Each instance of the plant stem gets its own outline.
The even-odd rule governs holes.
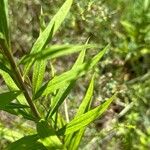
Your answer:
[[[40,117],[39,113],[36,107],[32,101],[32,100],[29,94],[25,84],[22,78],[19,67],[18,68],[12,55],[12,54],[7,47],[3,44],[2,47],[4,51],[2,52],[6,55],[5,56],[8,60],[11,66],[12,70],[14,73],[16,78],[19,85],[19,88],[22,90],[27,102],[28,103],[33,114],[36,118],[37,119],[38,119],[39,121]]]
[[[65,99],[64,104],[65,114],[67,123],[69,123],[69,116],[68,113],[69,115],[68,111],[67,102]]]

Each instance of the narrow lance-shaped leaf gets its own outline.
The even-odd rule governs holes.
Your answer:
[[[33,94],[35,94],[39,89],[41,87],[45,72],[46,66],[46,61],[44,60],[38,60],[40,61],[36,61],[33,68],[33,72],[32,83],[33,87],[32,85],[33,90]]]
[[[26,108],[31,108],[29,106],[16,103],[11,103],[6,106],[4,107],[7,109],[13,109]]]
[[[31,50],[31,54],[42,51],[48,43],[52,38],[58,29],[68,13],[72,4],[73,0],[66,0],[66,1],[59,10],[56,14],[52,19],[46,28],[40,35],[37,40],[34,44]],[[24,77],[27,74],[34,61],[34,59],[32,59],[26,66],[24,72]]]
[[[38,91],[40,87],[41,87],[45,72],[47,61],[48,60],[38,60],[34,63],[33,70],[32,83],[33,95]],[[44,31],[45,26],[45,22],[43,16],[42,18],[43,12],[42,7],[41,10],[40,24],[42,24],[42,26],[40,28],[40,34],[42,34],[43,29]]]
[[[87,111],[90,106],[92,97],[93,96],[94,86],[94,74],[93,76],[90,83],[85,96],[81,104],[80,105],[78,110],[75,116],[75,118],[83,114]]]
[[[54,99],[53,100],[51,108],[46,117],[46,118],[50,117],[56,112],[59,107],[63,102],[68,95],[73,86],[75,82],[74,80],[73,82],[71,82],[65,85],[63,88],[59,89],[59,90]],[[79,65],[80,65],[82,64],[84,60],[85,54],[86,49],[83,49],[80,53],[75,63],[72,68],[73,69]]]
[[[32,54],[32,53],[26,56],[21,59],[20,63],[25,64],[29,62],[34,58],[34,59],[39,60],[52,59],[62,56],[70,54],[81,51],[81,50],[86,49],[94,48],[98,48],[101,46],[99,45],[94,44],[78,45],[67,44],[63,45],[52,45],[49,47],[48,47],[45,49],[43,51]]]
[[[54,91],[63,87],[65,83],[66,84],[69,84],[67,83],[76,79],[81,76],[82,76],[88,71],[94,67],[99,61],[102,57],[106,51],[108,47],[108,46],[101,51],[94,57],[90,60],[77,67],[58,76],[56,76],[51,80],[40,88],[40,89],[35,96],[35,98],[37,98],[42,95],[47,95]]]
[[[21,92],[19,91],[8,91],[10,92],[1,93],[0,96],[0,110],[4,110],[2,109],[5,108],[12,100],[16,99],[18,95],[20,95]]]
[[[52,149],[57,149],[62,148],[62,144],[61,142],[55,133],[53,129],[49,126],[48,122],[44,121],[45,120],[40,120],[37,124],[37,130],[39,137],[40,137],[38,141],[43,144],[46,148],[51,150]]]
[[[89,110],[91,105],[90,106],[92,98],[94,89],[94,76],[93,76],[88,88],[85,96],[81,104],[80,105],[78,110],[74,118],[83,114]],[[85,130],[85,127],[83,127],[83,128],[78,131],[77,131],[74,133],[67,135],[66,136],[65,141],[65,145],[67,145],[68,149],[74,150],[78,149],[78,147],[80,143],[80,142]]]
[[[9,33],[9,29],[8,25],[9,27],[8,22],[8,1],[6,0],[0,0],[0,42],[2,38],[3,39],[4,39],[7,44],[7,46],[10,46]]]
[[[115,95],[113,96],[104,103],[101,105],[91,110],[84,114],[80,115],[72,120],[72,121],[65,126],[61,129],[58,132],[59,135],[63,135],[61,134],[66,135],[72,133],[80,129],[81,129],[86,126],[92,122],[97,118],[101,116],[108,108],[111,103],[116,96]]]

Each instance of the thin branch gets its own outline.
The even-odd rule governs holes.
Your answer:
[[[37,119],[40,119],[40,116],[38,111],[36,107],[32,101],[32,100],[29,94],[26,86],[22,78],[19,67],[18,68],[13,57],[9,49],[5,44],[1,44],[3,51],[3,52],[5,56],[9,62],[11,66],[11,68],[15,75],[17,83],[19,84],[19,88],[22,90],[25,97],[27,101],[27,103],[28,103],[33,114]]]

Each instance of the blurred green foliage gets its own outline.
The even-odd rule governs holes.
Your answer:
[[[112,107],[111,111],[107,112],[103,119],[92,124],[85,134],[85,138],[81,144],[81,147],[87,149],[92,148],[90,149],[127,150],[146,150],[150,149],[150,93],[150,18],[150,0],[91,0],[83,1],[75,0],[70,14],[69,14],[67,19],[53,40],[53,43],[85,43],[86,39],[90,37],[90,43],[97,43],[103,46],[109,43],[111,44],[110,51],[96,69],[96,78],[97,78],[95,98],[101,102],[105,98],[110,96],[114,91],[119,90],[119,97]],[[59,0],[28,0],[24,1],[14,0],[10,0],[10,9],[12,37],[12,44],[15,56],[22,57],[28,50],[38,36],[39,32],[38,30],[40,25],[40,11],[42,6],[43,12],[43,16],[47,24],[63,2]],[[77,96],[81,97],[80,91],[85,90],[84,88],[85,81],[80,81],[84,84],[79,86],[77,91],[76,89],[73,94],[78,94]],[[68,67],[63,58],[59,64],[55,64],[58,68],[62,65]],[[68,63],[72,62],[75,59],[69,56],[68,58]],[[75,100],[74,102],[70,102],[70,107],[77,104]],[[89,55],[94,55],[93,54],[89,51]]]

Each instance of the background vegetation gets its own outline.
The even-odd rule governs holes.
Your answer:
[[[83,1],[75,0],[70,12],[67,18],[54,38],[52,43],[62,44],[65,43],[80,43],[84,44],[89,37],[90,37],[89,43],[96,43],[103,47],[110,43],[110,51],[104,56],[102,60],[95,69],[96,73],[96,81],[94,97],[97,100],[91,105],[96,106],[102,102],[105,99],[111,96],[115,91],[120,91],[117,100],[112,105],[102,118],[98,119],[87,128],[84,138],[80,146],[81,149],[106,150],[121,150],[146,150],[150,149],[150,96],[150,8],[149,10],[150,4],[149,0],[91,0]],[[41,5],[43,9],[43,14],[41,17],[45,18],[47,24],[52,17],[57,11],[64,1],[57,0],[28,0],[24,1],[14,0],[9,1],[11,33],[13,51],[14,55],[19,58],[28,53],[29,50],[39,35],[40,17]],[[28,123],[13,116],[11,116],[1,111],[0,126],[0,149],[3,149],[7,142],[13,141],[13,136],[14,134],[19,137],[19,133],[26,134],[28,132]],[[91,75],[87,75],[82,79],[78,80],[76,87],[69,96],[70,101],[67,102],[70,118],[74,113],[80,102]],[[53,64],[58,72],[61,72],[69,68],[73,63],[77,55],[69,56],[54,60]],[[93,51],[88,51],[88,57],[92,56],[97,53],[97,49]],[[14,132],[11,137],[9,130],[14,128]],[[1,87],[4,85],[2,78],[0,81]],[[3,132],[8,133],[8,135],[3,136]],[[77,99],[73,99],[75,95]]]

